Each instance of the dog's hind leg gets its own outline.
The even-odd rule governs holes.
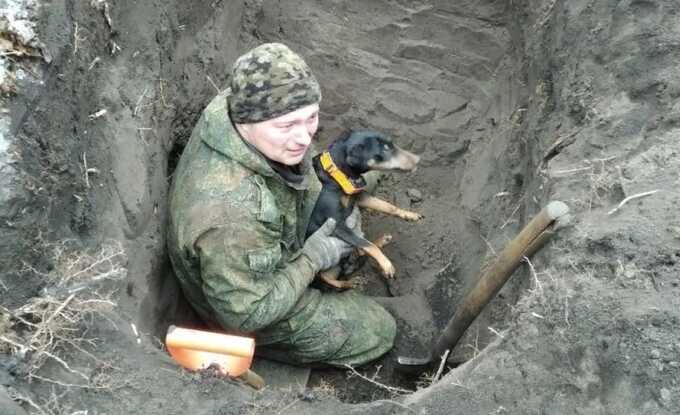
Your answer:
[[[351,254],[343,263],[342,267],[341,276],[352,275],[364,265],[366,260],[366,251],[356,248]],[[373,240],[372,243],[382,250],[382,248],[390,243],[393,238],[391,234],[385,234],[378,238]]]
[[[328,285],[341,290],[355,288],[361,284],[362,280],[358,278],[354,278],[349,280],[338,280],[339,275],[341,270],[340,266],[336,266],[327,270],[322,271],[318,274],[318,278]]]
[[[372,241],[372,242],[377,248],[381,249],[385,246],[392,242],[393,236],[390,234],[385,234],[380,237]],[[360,249],[358,252],[358,256],[362,256],[366,255],[366,251]]]
[[[421,214],[403,209],[383,200],[373,196],[365,194],[362,194],[357,201],[358,206],[401,218],[410,221],[417,221],[425,217]]]
[[[334,232],[335,236],[356,247],[363,251],[377,262],[381,269],[384,276],[389,279],[393,278],[395,273],[395,268],[391,262],[382,252],[378,246],[350,230],[344,223],[340,223],[336,228]]]

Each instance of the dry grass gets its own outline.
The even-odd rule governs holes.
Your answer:
[[[604,206],[610,203],[609,198],[614,191],[621,186],[622,181],[620,166],[610,163],[616,157],[608,157],[606,158],[584,160],[583,165],[577,167],[564,170],[553,170],[549,171],[549,178],[562,178],[575,176],[580,177],[585,176],[584,183],[587,187],[585,195],[582,199],[575,199],[571,201],[575,204],[589,211],[594,207]]]
[[[87,336],[87,329],[95,318],[107,318],[107,313],[116,305],[112,298],[115,291],[110,282],[126,278],[125,255],[121,244],[108,244],[93,253],[84,252],[73,248],[70,242],[47,245],[44,251],[50,255],[54,268],[47,273],[41,272],[29,265],[25,265],[25,272],[32,273],[42,278],[45,284],[39,296],[33,297],[25,304],[12,310],[0,306],[0,345],[25,362],[25,375],[29,382],[35,379],[65,387],[94,388],[108,388],[106,371],[112,366],[100,360],[91,352],[96,346],[96,339]],[[46,378],[41,373],[41,368],[49,361],[56,363],[79,379],[79,383],[66,383],[59,380]],[[84,373],[71,367],[64,356],[73,355],[74,350],[86,358],[95,360],[102,373]]]
[[[451,350],[447,349],[443,356],[441,357],[439,366],[437,370],[433,371],[428,371],[421,374],[415,384],[417,390],[423,389],[431,386],[440,380],[446,366]]]
[[[327,397],[331,397],[337,399],[339,395],[337,389],[333,384],[322,378],[319,381],[318,385],[314,386],[312,389],[313,392]]]
[[[588,171],[589,184],[590,188],[590,196],[587,202],[589,211],[594,206],[601,206],[608,203],[606,197],[618,186],[620,186],[620,170],[619,166],[613,166],[606,163],[612,159],[601,159],[592,161],[592,169]]]
[[[77,410],[66,403],[68,391],[64,391],[58,392],[53,386],[47,398],[42,400],[38,403],[32,400],[30,397],[20,394],[10,387],[8,388],[9,396],[15,401],[26,404],[30,409],[30,413],[44,415],[88,415],[88,409],[84,409]]]

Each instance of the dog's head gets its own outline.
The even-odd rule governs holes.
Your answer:
[[[345,148],[345,163],[357,173],[362,173],[370,170],[403,171],[415,171],[420,157],[397,146],[393,143],[391,138],[379,133],[371,131],[354,131],[343,136],[339,141]]]

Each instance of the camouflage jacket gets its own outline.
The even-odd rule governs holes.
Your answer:
[[[174,176],[170,197],[170,222],[168,238],[169,253],[177,277],[188,300],[202,317],[227,329],[246,333],[260,330],[287,319],[316,299],[307,289],[314,276],[313,265],[307,256],[301,254],[307,224],[320,190],[320,184],[311,166],[309,153],[303,162],[303,171],[307,178],[307,189],[295,190],[286,184],[261,155],[245,144],[228,117],[227,106],[229,89],[214,98],[203,112],[182,155]]]

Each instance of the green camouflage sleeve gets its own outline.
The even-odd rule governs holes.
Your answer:
[[[212,308],[217,312],[215,319],[225,327],[247,332],[257,331],[278,321],[291,311],[314,277],[314,267],[310,259],[302,254],[291,261],[282,261],[280,222],[276,224],[276,219],[263,217],[260,201],[239,202],[226,207],[228,219],[224,224],[204,232],[194,243],[199,256],[204,295]],[[258,192],[254,186],[247,192]]]

